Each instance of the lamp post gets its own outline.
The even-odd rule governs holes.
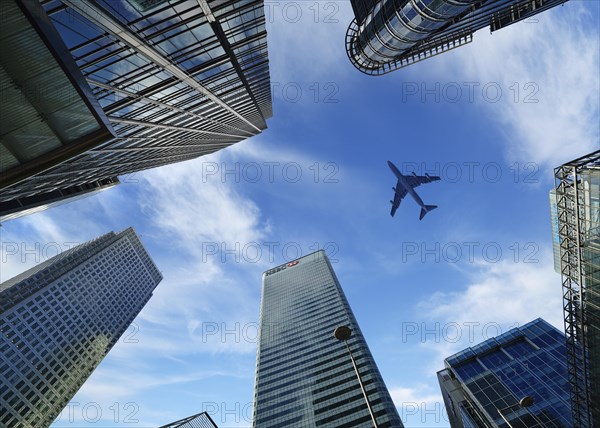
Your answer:
[[[502,412],[506,410],[510,409],[516,406],[523,408],[529,407],[533,405],[534,403],[534,398],[530,396],[525,396],[517,403],[506,407],[502,409],[496,409],[506,424],[511,428],[513,428],[509,421],[505,417]]]
[[[348,351],[355,372],[363,395],[368,408],[369,413],[371,417],[374,428],[378,428],[377,422],[372,409],[358,370],[355,360],[349,347],[347,341],[352,335],[352,330],[347,326],[338,326],[334,331],[334,337],[339,340],[344,342]]]

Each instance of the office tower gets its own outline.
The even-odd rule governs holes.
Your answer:
[[[346,51],[351,62],[361,72],[371,75],[382,75],[406,66],[471,42],[475,31],[489,26],[492,32],[566,2],[566,0],[486,0],[479,1],[465,0],[413,0],[351,0],[355,18],[349,26],[346,36]]]
[[[445,368],[437,373],[440,386],[450,423],[453,428],[482,428],[497,427],[532,428],[571,427],[568,375],[565,358],[565,337],[561,332],[540,318],[466,349],[446,359]]]
[[[59,254],[0,285],[0,426],[17,428],[33,427],[40,428],[49,426],[128,327],[150,298],[162,276],[133,230],[129,228],[117,234],[112,232]]]
[[[185,418],[180,420],[160,427],[161,428],[218,428],[217,426],[207,412],[202,412],[202,413]]]
[[[0,2],[3,24],[0,28],[0,87],[3,98],[0,108],[0,125],[4,131],[0,143],[0,216],[46,204],[59,198],[68,198],[122,175],[199,157],[256,135],[266,128],[266,119],[272,115],[271,97],[263,0],[43,0],[5,0]]]
[[[11,220],[58,206],[94,195],[120,184],[118,177],[110,177],[108,178],[70,187],[58,188],[40,195],[29,197],[22,197],[4,204],[2,215],[0,215],[0,222]]]
[[[559,228],[560,251],[565,329],[567,340],[567,355],[573,414],[573,422],[575,427],[599,426],[600,422],[600,150],[599,150],[555,168],[555,189],[557,204]]]
[[[253,423],[254,428],[295,427],[373,427],[372,420],[347,348],[333,336],[333,330],[340,326],[349,326],[353,333],[346,342],[354,358],[378,427],[403,427],[400,418],[328,259],[322,250],[266,271],[263,275],[261,313],[254,396]]]

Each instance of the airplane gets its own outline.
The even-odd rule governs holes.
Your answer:
[[[436,205],[425,205],[414,189],[420,185],[440,180],[440,177],[436,176],[431,176],[426,173],[425,176],[417,176],[413,171],[412,175],[403,175],[391,161],[388,161],[388,165],[397,178],[398,179],[396,187],[392,187],[395,193],[394,200],[389,202],[392,204],[391,215],[393,217],[403,198],[409,193],[417,203],[421,206],[421,210],[419,220],[422,220],[426,214],[436,208]]]

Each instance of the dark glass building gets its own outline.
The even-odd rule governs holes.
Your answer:
[[[0,2],[3,24],[0,28],[0,88],[2,95],[0,122],[0,217],[74,196],[124,174],[191,159],[216,151],[257,134],[266,128],[266,119],[272,115],[272,109],[263,0],[5,0]]]
[[[573,420],[575,428],[596,426],[600,425],[600,150],[564,164],[555,169],[555,188],[558,222],[558,239],[560,251],[565,329],[567,340],[567,357],[572,397]]]
[[[69,187],[60,188],[35,196],[19,198],[13,202],[11,207],[6,206],[6,208],[0,216],[0,222],[14,219],[38,212],[44,211],[52,207],[58,206],[94,195],[105,190],[112,188],[120,183],[117,177],[103,179]]]
[[[204,412],[199,414],[188,417],[175,422],[170,423],[159,428],[218,428],[217,426],[207,412]]]
[[[496,427],[531,428],[572,427],[570,408],[568,374],[565,357],[565,336],[558,330],[543,320],[539,318],[521,327],[518,327],[473,347],[468,348],[446,359],[445,368],[437,373],[450,424],[454,428],[487,428]],[[524,397],[533,397],[533,404],[526,399],[521,402]]]
[[[358,70],[371,75],[381,75],[471,42],[475,31],[487,27],[493,32],[565,2],[566,0],[379,0],[350,0],[356,17],[349,26],[346,36],[346,48],[349,59]]]
[[[372,427],[373,423],[348,352],[345,346],[332,335],[336,327],[344,325],[352,328],[353,334],[347,342],[355,360],[379,428],[403,426],[390,396],[328,259],[323,251],[319,251],[267,271],[263,275],[260,329],[255,383],[253,428],[324,427]]]
[[[64,252],[1,284],[0,289],[0,426],[13,428],[48,427],[78,390],[132,322],[151,297],[162,276],[133,230],[129,228],[117,234],[110,233]]]

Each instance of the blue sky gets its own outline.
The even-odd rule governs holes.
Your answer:
[[[599,3],[576,0],[491,35],[485,29],[476,34],[472,44],[382,77],[368,77],[355,70],[345,56],[344,35],[352,16],[349,2],[267,2],[270,63],[275,115],[268,121],[269,129],[258,136],[210,156],[124,177],[121,185],[91,198],[2,224],[2,281],[73,245],[133,225],[165,278],[131,327],[73,399],[53,427],[151,427],[208,409],[220,427],[250,426],[261,274],[268,268],[325,247],[406,427],[448,427],[435,372],[443,367],[443,357],[540,316],[562,329],[560,277],[553,271],[548,191],[553,185],[552,167],[599,148]],[[395,180],[385,161],[391,160],[404,171],[441,175],[441,182],[417,188],[424,202],[440,206],[419,222],[419,207],[407,197],[393,219],[389,213]]]

